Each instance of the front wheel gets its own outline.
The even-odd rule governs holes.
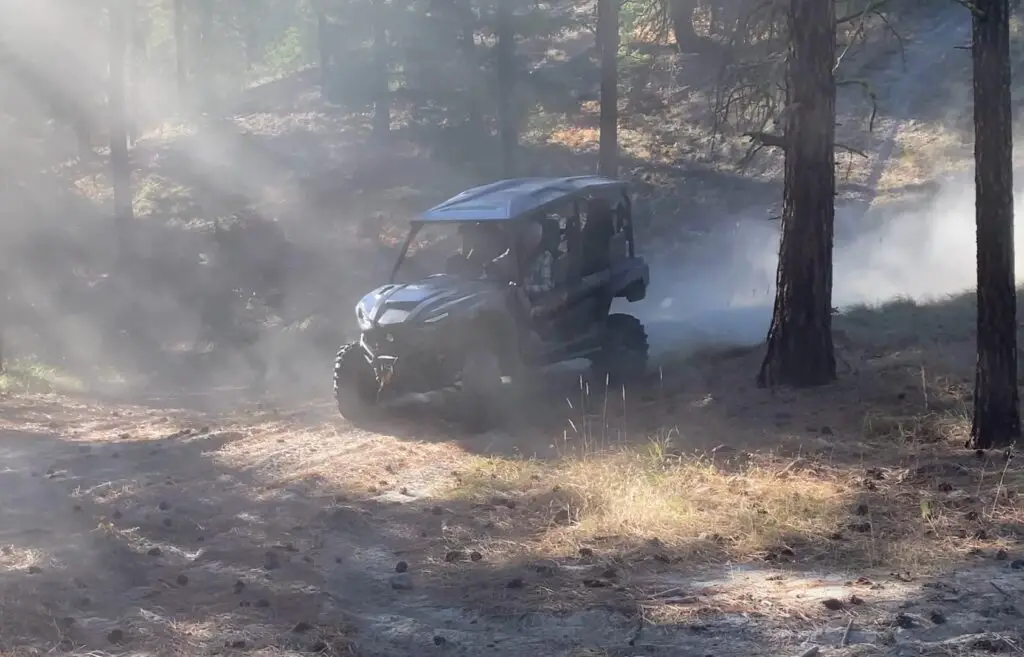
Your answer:
[[[644,326],[636,317],[624,314],[612,314],[607,317],[601,352],[591,358],[592,373],[601,385],[606,384],[616,387],[636,382],[642,379],[646,373],[649,356],[649,342]]]
[[[376,375],[360,343],[351,343],[342,346],[337,353],[334,364],[333,380],[334,394],[338,410],[343,417],[353,423],[367,419],[373,408],[377,405],[379,387]]]

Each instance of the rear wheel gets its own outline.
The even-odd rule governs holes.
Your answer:
[[[600,385],[608,384],[615,387],[640,381],[646,373],[649,356],[649,342],[644,326],[636,317],[624,314],[612,314],[607,317],[604,337],[601,351],[591,359],[592,374]]]
[[[358,422],[367,418],[372,410],[377,405],[379,385],[373,369],[365,354],[364,348],[358,343],[352,343],[341,346],[335,359],[333,378],[334,394],[338,410],[343,417],[351,422]]]

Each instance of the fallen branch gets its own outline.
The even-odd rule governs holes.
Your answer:
[[[844,647],[848,645],[850,636],[854,622],[852,617],[848,622],[843,635],[840,643],[840,647]]]

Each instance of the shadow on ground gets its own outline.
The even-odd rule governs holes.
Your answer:
[[[596,402],[573,445],[569,439],[546,455],[536,446],[556,439],[529,435],[464,437],[426,428],[397,439],[317,421],[317,412],[243,406],[234,413],[90,404],[65,398],[5,399],[1,410],[3,456],[2,607],[5,649],[27,645],[73,652],[161,649],[387,655],[423,654],[584,655],[583,648],[615,655],[695,653],[725,655],[796,653],[813,643],[853,654],[870,646],[883,654],[1012,653],[1019,644],[1021,579],[1020,466],[997,452],[981,458],[955,449],[964,425],[954,421],[958,394],[947,382],[963,378],[958,350],[972,341],[962,323],[971,306],[963,297],[928,306],[905,303],[852,311],[836,320],[843,358],[851,366],[837,385],[813,392],[759,391],[751,386],[757,349],[692,352],[679,364],[684,376],[663,379],[657,393],[628,395],[624,414]],[[609,451],[637,449],[627,464],[646,487],[677,480],[679,499],[614,499],[638,515],[636,522],[620,521],[613,536],[594,532],[599,482],[580,479]],[[642,527],[643,504],[695,505],[674,511],[682,523],[716,499],[726,495],[727,515],[690,534]],[[502,438],[533,459],[467,456]],[[752,544],[743,523],[756,524],[773,543]],[[832,486],[812,509],[804,486]],[[914,398],[923,372],[927,400]]]

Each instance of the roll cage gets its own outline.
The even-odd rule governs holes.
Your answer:
[[[389,283],[393,283],[416,237],[426,225],[439,223],[461,225],[484,223],[501,223],[518,227],[533,218],[544,218],[551,210],[558,209],[565,225],[559,225],[559,237],[566,245],[566,253],[588,257],[582,252],[587,224],[596,213],[592,211],[603,203],[610,216],[612,235],[623,234],[628,258],[635,258],[635,242],[631,200],[626,182],[595,176],[582,176],[567,178],[529,178],[504,180],[468,190],[429,210],[410,222],[410,229],[391,272]],[[514,281],[521,284],[523,273],[522,254],[516,252],[517,239],[509,239],[516,268]]]

